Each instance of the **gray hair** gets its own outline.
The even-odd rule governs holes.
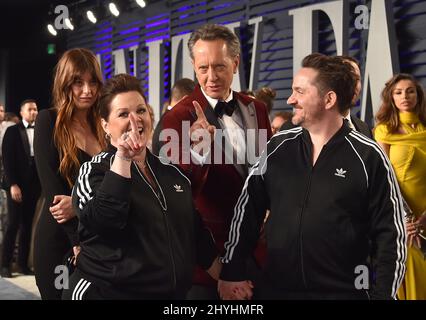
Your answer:
[[[226,42],[229,55],[233,58],[240,55],[240,42],[237,36],[227,27],[215,24],[206,24],[201,27],[193,32],[188,42],[188,46],[190,53],[191,59],[194,59],[193,52],[193,48],[195,44],[198,40],[208,41],[219,40],[217,39],[223,40]]]

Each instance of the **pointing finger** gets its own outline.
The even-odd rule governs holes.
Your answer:
[[[200,105],[197,101],[193,101],[193,104],[196,112],[197,118],[197,120],[207,120],[207,119]]]
[[[133,131],[136,135],[138,132],[137,124],[135,116],[131,113],[129,114],[131,126],[132,133]]]

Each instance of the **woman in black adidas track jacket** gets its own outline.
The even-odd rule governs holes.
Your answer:
[[[226,254],[222,260],[223,266],[220,278],[227,281],[246,281],[243,264],[247,255],[254,248],[267,208],[271,211],[265,226],[266,242],[268,247],[267,264],[264,271],[264,284],[260,287],[261,297],[274,298],[319,299],[364,299],[369,297],[375,299],[393,299],[404,275],[406,258],[403,208],[398,185],[389,161],[384,153],[375,142],[344,125],[323,148],[317,162],[312,167],[312,144],[308,130],[300,127],[278,133],[268,142],[267,150],[248,177],[236,206],[228,241],[225,245]],[[375,266],[372,280],[368,276],[370,254]]]
[[[191,286],[194,269],[196,262],[206,269],[218,263],[216,249],[211,235],[203,226],[200,218],[193,205],[190,181],[174,166],[163,162],[145,147],[152,129],[152,121],[138,80],[128,75],[118,75],[107,81],[101,94],[100,103],[102,123],[104,129],[111,141],[111,147],[105,152],[101,153],[82,165],[73,192],[73,204],[79,218],[79,232],[81,251],[77,258],[77,267],[70,279],[69,289],[64,291],[63,299],[183,299]]]

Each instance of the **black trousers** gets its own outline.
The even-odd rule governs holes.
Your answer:
[[[15,202],[11,197],[10,190],[6,190],[7,194],[8,208],[8,221],[4,238],[2,257],[2,267],[10,267],[12,262],[16,239],[19,230],[19,238],[18,255],[17,262],[19,267],[24,269],[28,268],[28,260],[31,242],[32,224],[35,212],[37,201],[40,193],[29,188],[21,188],[22,196],[22,202],[20,203]]]

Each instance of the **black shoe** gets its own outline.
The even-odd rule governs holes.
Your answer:
[[[30,268],[26,267],[20,267],[22,268],[18,268],[18,273],[25,275],[34,275],[34,273]]]
[[[1,277],[6,278],[12,278],[12,274],[11,273],[10,268],[5,267],[1,267],[0,273]]]

